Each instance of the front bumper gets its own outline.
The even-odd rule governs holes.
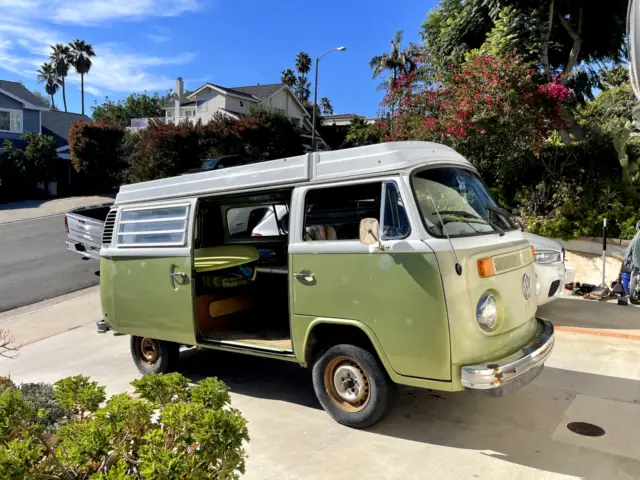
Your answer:
[[[461,380],[463,387],[467,390],[491,396],[501,396],[518,389],[534,380],[541,372],[545,362],[552,352],[554,344],[554,328],[551,322],[538,318],[538,328],[537,333],[530,343],[521,348],[516,352],[506,357],[490,362],[462,367]]]

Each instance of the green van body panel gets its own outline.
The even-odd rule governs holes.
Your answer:
[[[296,355],[304,357],[304,346],[309,332],[307,326],[298,324],[303,317],[345,319],[358,321],[373,333],[392,370],[400,375],[448,381],[451,377],[449,327],[442,283],[436,257],[433,253],[416,252],[412,253],[382,253],[298,254],[290,255],[291,272],[309,271],[315,274],[315,284],[307,284],[292,278],[291,310],[294,315],[292,325],[292,338]]]
[[[526,299],[523,293],[523,275],[528,274],[535,290],[535,276],[534,266],[527,241],[518,241],[503,246],[491,245],[475,249],[456,251],[463,270],[462,276],[455,275],[455,260],[450,252],[438,252],[438,258],[442,274],[450,321],[451,343],[451,360],[453,365],[468,365],[495,358],[515,351],[536,333],[537,323],[535,316],[537,307],[535,291]],[[482,279],[478,273],[477,261],[483,258],[500,256],[506,254],[521,254],[527,258],[522,266]],[[493,294],[498,304],[498,321],[496,327],[490,332],[483,330],[477,322],[475,309],[480,298],[486,291]]]
[[[113,258],[101,257],[100,277],[102,305],[105,319],[114,330],[121,333],[148,337],[190,345],[195,345],[194,299],[192,292],[192,281],[179,279],[172,280],[169,274],[175,272],[185,272],[191,277],[191,257],[163,257],[145,258],[133,257]]]

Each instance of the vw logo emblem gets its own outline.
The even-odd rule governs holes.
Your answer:
[[[525,299],[530,299],[532,293],[531,284],[531,280],[528,274],[525,273],[522,279],[522,288]]]

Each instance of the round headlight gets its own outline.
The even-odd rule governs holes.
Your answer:
[[[480,299],[477,305],[476,312],[477,323],[484,329],[490,330],[495,327],[497,319],[497,304],[494,296],[490,294],[484,294]]]

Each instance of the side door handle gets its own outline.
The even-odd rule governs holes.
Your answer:
[[[186,273],[182,272],[173,272],[175,273],[170,273],[169,276],[173,279],[180,277],[186,279],[188,279],[188,277]]]
[[[293,273],[293,277],[297,279],[306,281],[307,282],[312,282],[315,280],[314,273],[310,272],[295,272],[297,273]]]

